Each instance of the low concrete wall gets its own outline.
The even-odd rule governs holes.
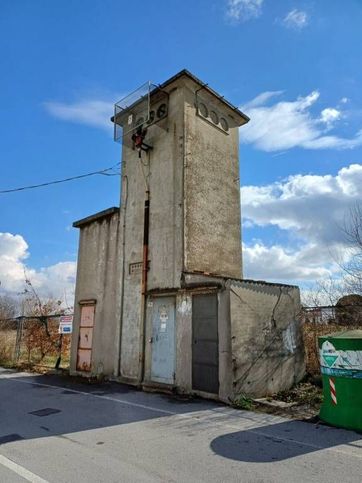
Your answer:
[[[75,300],[70,369],[72,374],[77,373],[76,367],[80,320],[80,302],[87,300],[96,300],[95,315],[90,375],[111,375],[118,369],[114,367],[117,353],[118,354],[120,313],[120,261],[121,263],[119,236],[119,212],[115,211],[104,217],[96,218],[92,221],[86,222],[83,226],[82,221],[74,225],[80,228],[79,252]]]
[[[304,352],[301,325],[298,319],[300,311],[300,296],[298,287],[254,281],[236,281],[230,280],[226,283],[230,291],[230,305],[232,356],[233,398],[242,393],[253,396],[263,396],[281,391],[289,388],[300,380],[305,373]]]

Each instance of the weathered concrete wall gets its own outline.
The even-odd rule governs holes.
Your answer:
[[[175,384],[180,392],[192,393],[192,293],[218,291],[219,376],[219,398],[227,402],[238,393],[262,395],[288,387],[298,380],[304,372],[301,333],[296,317],[299,310],[299,290],[295,287],[237,280],[242,275],[238,146],[238,125],[246,121],[240,113],[189,77],[182,75],[165,87],[169,94],[167,118],[148,128],[146,142],[154,148],[140,157],[132,147],[130,131],[123,144],[122,167],[122,197],[120,213],[83,224],[81,228],[72,355],[72,372],[75,368],[80,316],[79,300],[97,299],[92,362],[92,372],[118,376],[131,383],[140,383],[143,344],[144,338],[146,343],[144,375],[146,382],[151,380],[152,322],[148,308],[144,319],[141,289],[143,252],[144,206],[146,195],[150,194],[148,297],[176,295],[175,325],[176,349]],[[200,100],[228,121],[229,129],[223,129],[220,123],[204,117],[198,111]],[[151,108],[156,112],[161,100],[156,93],[151,102]],[[140,111],[135,114],[136,119],[141,115]]]
[[[183,123],[184,101],[184,95],[181,80],[169,94],[168,117],[157,125],[151,126],[148,134],[150,143],[154,147],[150,153],[150,174],[149,178],[150,194],[149,260],[151,261],[148,277],[148,290],[180,287],[180,282],[183,260],[182,224],[183,220],[183,195],[182,191],[183,177],[183,143],[184,127]]]
[[[217,290],[218,308],[219,370],[219,399],[229,404],[240,393],[256,396],[264,396],[290,387],[302,378],[305,371],[302,335],[298,319],[300,307],[299,291],[298,287],[257,282],[218,279],[214,277],[187,275],[185,283],[190,288],[185,287],[176,293],[176,370],[175,385],[178,392],[204,394],[193,390],[192,385],[192,311],[193,295]],[[152,345],[149,341],[152,335],[151,308],[147,318],[146,369],[146,382],[151,381],[151,365]],[[216,283],[220,284],[217,289],[210,286]]]
[[[142,263],[144,208],[146,192],[150,193],[149,250],[148,290],[179,289],[184,269],[234,276],[241,276],[240,229],[240,203],[238,175],[238,128],[230,123],[230,130],[226,133],[196,116],[195,91],[199,86],[186,77],[181,77],[169,86],[168,116],[158,123],[149,127],[146,141],[154,148],[139,159],[138,152],[131,148],[131,143],[126,139],[123,146],[123,199],[121,205],[121,213],[125,236],[124,252],[124,286],[122,318],[121,376],[131,382],[136,381],[140,371],[140,352],[142,348],[143,331],[142,324],[141,270],[130,272],[131,264]],[[230,116],[231,110],[220,102],[217,109],[227,111],[224,116]],[[158,99],[154,106],[151,96],[151,109],[157,110]]]
[[[183,131],[183,89],[174,89],[169,95],[168,114],[166,119],[148,128],[147,141],[154,148],[139,159],[138,153],[127,144],[123,146],[123,167],[122,171],[123,183],[121,210],[125,236],[125,244],[122,250],[125,254],[123,307],[122,318],[121,376],[131,382],[137,380],[140,368],[140,352],[142,348],[142,306],[141,287],[142,273],[140,269],[131,272],[131,264],[142,263],[143,255],[143,240],[144,206],[147,190],[150,194],[149,251],[148,256],[150,267],[148,274],[148,290],[179,287],[182,269],[182,213]],[[151,100],[151,109],[155,108]]]
[[[77,274],[73,330],[71,352],[71,372],[76,373],[76,366],[80,319],[80,301],[93,299],[96,301],[91,366],[91,375],[110,375],[114,373],[115,358],[118,350],[118,340],[117,334],[120,317],[120,288],[119,215],[118,211],[110,216],[105,217],[80,227],[79,252]]]
[[[143,224],[145,193],[144,183],[140,169],[138,157],[133,159],[136,155],[134,151],[123,145],[123,161],[122,173],[123,179],[121,209],[121,219],[124,235],[123,243],[121,247],[122,258],[124,259],[123,272],[121,276],[123,280],[122,310],[120,366],[120,376],[131,379],[137,379],[139,368],[141,297],[141,280],[142,274],[141,269],[130,270],[132,264],[142,264],[143,242]]]
[[[254,396],[265,396],[288,388],[301,379],[305,373],[304,354],[304,348],[300,323],[298,317],[300,310],[300,300],[299,289],[293,286],[247,281],[235,281],[231,280],[227,282],[230,292],[230,304],[232,355],[233,396],[243,393]]]
[[[176,300],[176,378],[175,382],[178,390],[181,393],[190,393],[192,390],[192,295],[190,292],[182,291],[178,293]]]
[[[185,216],[185,266],[187,271],[198,271],[232,277],[241,277],[242,270],[241,263],[241,231],[239,171],[238,148],[238,127],[232,124],[229,109],[203,91],[199,94],[207,107],[217,105],[218,112],[223,114],[231,126],[227,133],[196,114],[195,101],[195,88],[190,85],[185,91],[186,96],[185,111],[185,206],[184,210]]]

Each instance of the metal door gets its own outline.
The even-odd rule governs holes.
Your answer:
[[[161,297],[153,299],[152,316],[152,352],[151,375],[152,381],[171,384],[174,382],[175,362],[175,297]]]
[[[92,340],[93,336],[94,319],[95,309],[95,305],[86,305],[81,307],[81,310],[79,338],[77,354],[77,370],[82,371],[89,372],[91,368]]]
[[[211,393],[218,394],[219,388],[218,338],[217,296],[217,294],[204,294],[202,295],[194,295],[192,303],[192,325],[193,329],[192,348],[192,385],[193,389]]]

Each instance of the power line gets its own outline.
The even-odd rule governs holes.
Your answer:
[[[121,164],[119,162],[114,165],[108,168],[101,170],[80,175],[62,179],[34,185],[32,185],[16,188],[5,190],[0,190],[0,194],[4,194],[8,193],[21,191],[38,188],[47,186],[66,182],[96,175],[115,176],[119,175],[119,173],[109,173]]]

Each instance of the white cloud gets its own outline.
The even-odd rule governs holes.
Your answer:
[[[293,175],[282,181],[263,186],[246,186],[241,188],[241,198],[244,218],[255,225],[263,226],[272,225],[284,230],[290,230],[301,239],[321,243],[325,246],[329,243],[343,243],[343,237],[341,226],[350,207],[361,198],[360,190],[362,185],[362,164],[353,164],[341,169],[336,176],[328,175]]]
[[[326,108],[321,111],[321,122],[325,123],[326,124],[328,128],[332,128],[335,122],[341,119],[341,111],[338,110],[334,108]]]
[[[114,103],[109,101],[94,99],[87,99],[71,103],[65,103],[49,101],[44,103],[46,110],[53,116],[60,119],[77,123],[84,124],[99,128],[107,129],[108,131],[112,130],[110,118],[113,114],[114,108]]]
[[[279,245],[267,246],[261,242],[256,242],[251,245],[243,244],[244,278],[259,279],[273,281],[308,281],[330,276],[335,272],[337,267],[331,263],[330,257],[324,247],[313,244],[307,244],[299,249],[288,249]]]
[[[273,151],[284,150],[298,147],[306,149],[351,149],[362,145],[362,129],[352,138],[345,138],[327,133],[342,116],[342,112],[332,107],[324,108],[318,116],[313,116],[311,110],[321,95],[318,91],[314,91],[304,97],[300,96],[295,101],[280,101],[270,105],[266,105],[271,98],[281,95],[281,91],[270,92],[269,91],[261,94],[246,104],[242,108],[251,119],[249,123],[240,128],[240,139],[242,143],[250,143],[265,151]]]
[[[282,181],[262,186],[244,186],[241,191],[243,217],[248,226],[258,226],[262,227],[273,226],[279,228],[289,235],[290,246],[268,246],[259,241],[245,247],[244,252],[246,277],[267,278],[283,280],[311,280],[339,273],[338,263],[348,260],[351,254],[342,229],[350,208],[361,199],[360,190],[362,183],[362,165],[354,164],[343,168],[335,175],[294,175]]]
[[[29,255],[28,245],[21,235],[14,235],[10,233],[0,233],[0,292],[16,295],[24,290],[25,282],[25,275],[29,279],[39,295],[43,297],[53,297],[63,300],[66,293],[67,302],[72,304],[74,297],[74,290],[76,271],[76,262],[62,262],[37,270],[28,266],[25,262]]]
[[[28,246],[24,239],[19,235],[13,235],[9,233],[0,233],[0,288],[7,291],[13,292],[17,290],[20,290],[23,285],[24,279],[24,261],[28,256],[28,251],[27,253]]]
[[[296,9],[293,9],[284,17],[283,22],[286,27],[289,28],[300,30],[304,28],[308,25],[308,21],[309,21],[307,13],[304,11]]]
[[[284,92],[280,90],[281,91],[267,91],[258,95],[252,100],[248,102],[245,106],[245,108],[251,109],[252,108],[261,106],[267,102],[267,101],[273,97],[279,96]]]
[[[227,17],[232,20],[237,22],[241,21],[245,21],[250,19],[259,17],[261,15],[262,9],[263,0],[228,0],[227,5]]]

